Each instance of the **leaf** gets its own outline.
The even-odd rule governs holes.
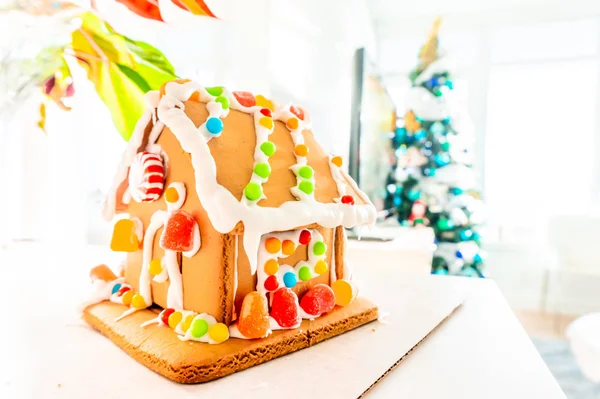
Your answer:
[[[153,20],[164,22],[158,6],[158,2],[155,0],[115,0],[119,3],[123,4],[131,11],[141,17]],[[195,15],[217,18],[203,0],[170,0],[178,7]]]
[[[81,65],[87,70],[88,78],[94,85],[101,99],[109,109],[114,123],[123,138],[129,141],[135,125],[145,109],[144,94],[150,90],[159,89],[164,82],[172,80],[176,78],[173,66],[164,55],[156,48],[144,42],[132,40],[118,33],[109,25],[90,12],[82,15],[82,26],[72,33],[72,48]]]
[[[209,8],[203,0],[172,0],[173,3],[179,7],[190,12],[194,15],[206,16],[216,18],[216,17]]]

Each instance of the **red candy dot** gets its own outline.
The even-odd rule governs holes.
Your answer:
[[[162,313],[161,311],[160,317],[161,321],[166,325],[169,325],[168,322],[169,317],[173,312],[174,314],[175,310],[171,308],[166,308],[168,309],[164,309]]]
[[[277,279],[276,275],[270,275],[265,281],[264,286],[266,290],[270,291],[274,291],[278,288],[279,284],[277,280]]]
[[[355,204],[355,200],[353,196],[351,195],[345,195],[341,198],[341,202],[344,204],[354,205]]]
[[[126,292],[131,290],[131,288],[127,286],[122,286],[117,292],[117,296],[120,297]]]
[[[300,234],[299,241],[301,245],[307,245],[310,243],[312,236],[311,238],[311,234],[309,230],[303,230]]]
[[[305,114],[304,116],[304,111],[300,108],[293,105],[291,106],[290,107],[290,112],[291,112],[295,115],[301,120],[304,120]]]
[[[267,108],[264,108],[260,110],[261,114],[262,114],[268,117],[272,117],[272,115],[271,110]]]
[[[233,92],[233,94],[237,100],[240,104],[241,105],[245,107],[251,107],[256,105],[256,99],[252,93],[248,92]]]

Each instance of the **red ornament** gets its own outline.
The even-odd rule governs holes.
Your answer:
[[[120,297],[126,292],[131,290],[131,287],[126,286],[122,286],[117,292],[117,296]]]
[[[171,308],[167,308],[162,311],[159,317],[160,317],[161,321],[166,325],[168,325],[168,320],[170,315],[175,312],[175,310]]]
[[[272,117],[272,115],[271,110],[267,108],[264,108],[260,110],[261,114],[262,114],[267,117]]]
[[[304,112],[302,108],[291,105],[290,108],[290,112],[291,112],[295,115],[301,120],[304,120],[305,116]]]
[[[307,245],[310,243],[312,236],[311,238],[311,234],[309,230],[303,230],[300,234],[299,239],[299,243],[302,245]]]
[[[345,195],[341,198],[341,202],[344,204],[354,205],[355,204],[355,200],[353,196],[351,195]]]
[[[273,295],[271,315],[282,328],[291,328],[297,326],[302,321],[299,312],[299,305],[297,296],[291,289],[283,287],[276,291]]]
[[[184,252],[192,250],[194,245],[194,233],[196,222],[193,216],[189,213],[183,210],[177,210],[172,212],[163,230],[160,241],[161,248],[178,252]]]
[[[252,93],[248,92],[241,92],[237,91],[239,92],[233,92],[233,94],[238,102],[239,102],[239,104],[245,107],[251,107],[256,105],[256,99]]]
[[[317,284],[305,294],[300,302],[300,305],[305,312],[310,315],[319,316],[332,310],[335,306],[335,295],[332,289],[328,286],[324,284]]]
[[[265,280],[264,285],[265,289],[268,291],[274,291],[278,289],[279,283],[277,279],[276,275],[271,275]]]

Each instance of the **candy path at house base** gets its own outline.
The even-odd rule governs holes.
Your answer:
[[[268,337],[260,340],[245,340],[232,338],[219,345],[206,345],[182,340],[167,326],[152,325],[140,330],[140,324],[157,317],[158,309],[143,309],[117,322],[116,318],[123,313],[125,306],[109,302],[102,302],[85,309],[83,316],[85,321],[112,341],[136,360],[152,370],[176,382],[189,384],[206,382],[220,378],[313,345],[348,331],[377,319],[378,313],[377,306],[364,298],[358,297],[347,307],[337,307],[333,311],[314,320],[304,320],[298,329],[276,331]]]

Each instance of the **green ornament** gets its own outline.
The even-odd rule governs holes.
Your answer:
[[[275,144],[269,141],[265,141],[267,142],[262,143],[260,147],[261,151],[267,156],[269,157],[273,155],[275,153],[276,149]]]
[[[262,189],[259,183],[253,182],[249,182],[251,183],[248,183],[244,190],[244,194],[247,199],[251,201],[256,201],[261,198],[262,194]]]
[[[309,166],[302,166],[298,171],[299,176],[305,179],[309,179],[312,178],[313,174],[313,169]]]
[[[440,230],[448,230],[453,228],[454,227],[454,223],[449,219],[442,218],[438,220],[437,225]]]
[[[271,169],[269,165],[266,163],[257,163],[254,168],[254,173],[260,177],[264,179],[268,178],[268,177],[271,173]]]
[[[441,148],[445,151],[448,151],[450,147],[450,143],[447,141],[441,144]]]
[[[434,93],[435,96],[438,97],[442,96],[443,92],[440,90],[435,90]]]
[[[303,181],[299,183],[298,188],[303,192],[308,195],[312,194],[314,190],[314,186],[312,182],[308,181]]]
[[[199,338],[205,335],[208,331],[209,326],[208,325],[207,321],[203,319],[198,319],[194,320],[190,328],[190,334],[195,338]]]
[[[306,266],[302,266],[304,267],[301,267],[298,274],[301,281],[307,281],[311,279],[312,278],[312,274],[310,268]]]
[[[320,241],[319,241],[315,243],[313,247],[313,252],[316,256],[320,256],[324,254],[325,254],[327,248],[324,242]]]
[[[220,103],[224,111],[225,110],[229,109],[230,104],[228,98],[224,96],[219,96],[214,100],[219,103]]]
[[[214,86],[216,87],[205,88],[206,91],[211,95],[217,97],[222,95],[223,91],[223,87],[219,86]]]

